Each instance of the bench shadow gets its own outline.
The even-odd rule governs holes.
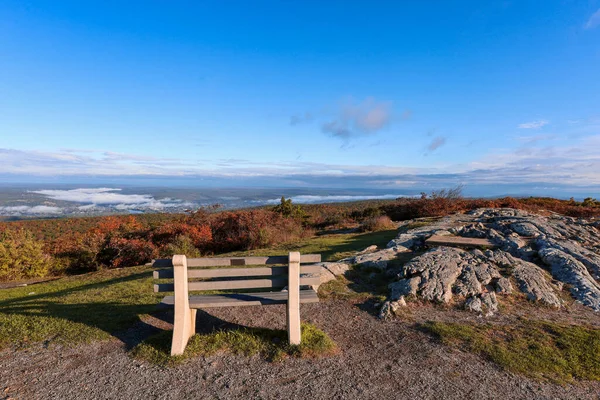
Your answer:
[[[51,318],[68,321],[98,329],[122,341],[126,348],[131,348],[148,336],[156,333],[161,329],[139,318],[144,315],[152,315],[152,319],[168,324],[173,319],[163,310],[157,309],[159,298],[152,298],[151,302],[136,304],[129,304],[125,301],[119,302],[106,301],[101,291],[114,285],[151,277],[152,271],[146,271],[125,276],[79,285],[45,293],[29,294],[11,298],[0,301],[0,313],[5,314],[8,318],[19,315],[28,317]],[[62,335],[76,337],[81,329],[76,326],[62,324],[57,321],[55,338]],[[85,296],[70,300],[66,297],[73,294],[86,292]],[[25,323],[39,324],[52,323],[43,319],[35,320]],[[34,325],[32,328],[21,328],[27,331],[27,329],[36,330]],[[137,332],[132,331],[133,326]]]
[[[173,318],[173,306],[164,306],[159,303],[161,297],[155,296],[152,303],[130,304],[123,302],[113,302],[102,299],[102,290],[116,284],[150,278],[153,271],[145,271],[139,273],[76,286],[50,292],[24,295],[7,299],[0,301],[0,313],[9,317],[18,315],[32,317],[49,317],[64,320],[98,329],[114,337],[122,342],[125,349],[130,350],[147,339],[162,332],[172,330]],[[199,309],[197,315],[197,334],[207,334],[217,331],[252,330],[252,328],[223,320]],[[62,329],[71,330],[66,335],[77,336],[78,326],[61,325],[59,322],[55,338],[65,333]],[[79,298],[70,303],[66,296],[89,291],[84,299]],[[33,324],[43,324],[45,320],[33,320]],[[273,330],[274,334],[279,331]]]

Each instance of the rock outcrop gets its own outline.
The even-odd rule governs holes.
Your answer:
[[[553,307],[561,307],[565,305],[561,292],[564,283],[575,300],[600,312],[600,229],[598,223],[557,215],[543,216],[519,210],[507,209],[479,209],[466,214],[460,214],[444,217],[428,224],[422,223],[415,229],[406,229],[388,244],[388,249],[358,255],[350,261],[354,264],[361,264],[380,269],[392,278],[389,284],[389,298],[392,302],[412,296],[426,300],[443,303],[454,301],[463,301],[466,309],[490,315],[498,310],[498,297],[513,295],[516,290],[524,293],[527,299]],[[442,246],[425,249],[425,240],[433,235],[453,235],[471,238],[486,238],[496,246],[495,250],[470,249]],[[418,255],[401,267],[390,267],[390,263],[400,252],[419,251]]]

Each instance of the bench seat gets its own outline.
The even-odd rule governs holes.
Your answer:
[[[193,295],[189,297],[189,307],[195,309],[199,309],[221,307],[250,306],[262,305],[285,304],[288,302],[288,292],[277,292],[236,293],[213,295]],[[300,303],[317,303],[319,300],[317,293],[311,289],[309,290],[300,290]],[[161,304],[166,305],[174,305],[174,296],[167,296],[162,300]]]

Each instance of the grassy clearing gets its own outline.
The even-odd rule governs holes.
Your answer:
[[[63,278],[48,282],[22,287],[7,289],[0,289],[0,349],[10,346],[23,347],[35,342],[58,343],[81,343],[110,339],[114,334],[125,330],[140,320],[141,316],[155,311],[162,295],[153,293],[152,288],[153,279],[151,275],[152,267],[141,267],[107,270]],[[300,251],[304,253],[321,253],[324,260],[337,260],[373,244],[383,247],[396,235],[396,230],[364,234],[340,234],[320,236],[292,245],[241,253],[233,253],[228,255],[272,255],[285,253],[289,251]],[[351,286],[350,292],[366,297],[373,296],[365,288],[361,288],[354,283],[348,282]],[[305,353],[310,350],[303,348]]]
[[[509,326],[483,325],[472,325],[438,322],[428,322],[421,327],[438,337],[443,343],[481,355],[488,358],[507,370],[560,383],[570,382],[575,379],[592,380],[600,380],[600,330],[579,326],[562,325],[546,322],[520,319],[518,323]]]
[[[423,227],[430,225],[438,219],[436,218],[427,218],[429,219],[421,220],[402,225],[400,229],[403,233],[413,229],[415,229]]]
[[[146,314],[155,310],[160,297],[152,292],[151,267],[136,267],[119,270],[109,270],[77,276],[67,277],[53,281],[24,287],[0,290],[0,348],[12,345],[21,347],[33,342],[64,343],[78,343],[109,339],[111,334],[125,329],[139,320],[140,315]]]
[[[320,286],[318,293],[321,298],[328,298],[349,300],[356,301],[365,301],[371,299],[378,301],[385,301],[388,291],[389,278],[387,279],[381,271],[367,268],[361,268],[356,266],[345,273],[345,276],[339,276],[334,280],[328,282]]]
[[[250,356],[259,355],[268,360],[277,361],[289,356],[302,357],[315,357],[333,354],[337,351],[337,347],[327,334],[310,324],[302,324],[302,343],[298,346],[289,345],[287,341],[287,332],[283,330],[275,330],[260,328],[250,328],[228,331],[218,331],[208,334],[196,334],[190,340],[183,355],[179,356],[169,356],[172,335],[172,331],[165,331],[148,339],[134,348],[131,353],[136,358],[163,366],[172,366],[192,357],[213,355],[218,352],[229,352],[237,355]]]
[[[369,246],[374,244],[383,249],[391,239],[395,238],[397,234],[397,229],[369,233],[363,233],[335,234],[318,236],[296,243],[277,246],[268,249],[264,249],[240,252],[234,252],[221,255],[224,256],[237,256],[262,255],[279,255],[284,254],[290,251],[298,251],[304,254],[316,253],[321,254],[323,261],[336,261],[343,258],[353,256],[356,252],[364,249]]]

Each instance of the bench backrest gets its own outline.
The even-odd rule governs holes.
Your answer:
[[[288,265],[280,266],[289,263],[289,256],[253,257],[231,257],[199,258],[184,259],[187,266],[186,273],[189,291],[235,290],[242,289],[280,289],[288,285]],[[300,269],[299,286],[311,286],[320,284],[320,265],[302,265],[321,261],[321,254],[301,254],[300,259]],[[174,279],[174,268],[167,268],[154,271],[154,279]],[[160,283],[154,285],[154,292],[172,292],[176,289],[174,283]],[[154,261],[153,266],[158,267],[173,267],[172,259],[160,259]],[[260,266],[265,265],[264,267],[240,268],[206,268],[209,267],[248,266]]]

